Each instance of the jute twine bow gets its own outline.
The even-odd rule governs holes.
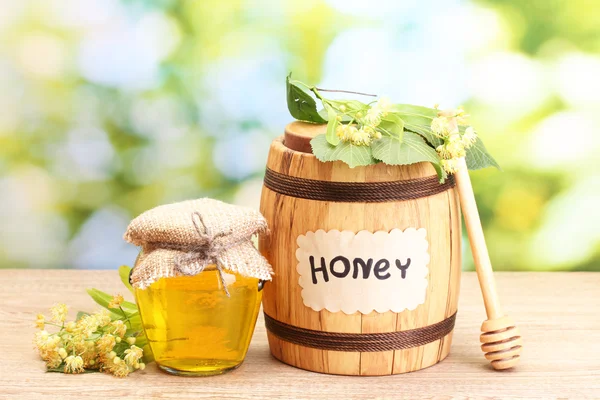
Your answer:
[[[225,280],[223,268],[226,267],[218,256],[225,251],[239,245],[246,240],[241,240],[224,245],[217,240],[220,238],[228,236],[231,232],[220,232],[214,235],[211,227],[205,223],[202,215],[198,212],[193,212],[191,215],[192,222],[200,240],[199,244],[190,246],[185,248],[187,252],[179,256],[175,261],[175,268],[181,273],[185,275],[195,275],[203,272],[206,267],[213,264],[216,266],[223,289],[228,297],[230,296]],[[197,268],[189,268],[196,263]]]

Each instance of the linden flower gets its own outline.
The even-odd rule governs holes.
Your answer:
[[[104,353],[108,353],[112,351],[116,343],[115,337],[111,335],[103,335],[96,343],[96,345],[98,349],[98,351]]]
[[[45,318],[43,314],[37,314],[36,324],[37,328],[38,328],[43,330],[45,326]]]
[[[66,319],[68,311],[68,307],[64,304],[60,303],[62,304],[57,304],[50,309],[51,314],[52,316],[52,320],[55,322],[64,322]]]
[[[379,125],[381,122],[381,116],[382,114],[381,110],[377,107],[371,107],[367,112],[366,117],[365,115],[364,122],[367,124],[374,127]]]
[[[120,307],[124,300],[123,296],[119,294],[115,295],[114,295],[108,305],[108,308],[120,308]]]
[[[362,128],[361,129],[355,130],[352,134],[352,143],[356,145],[369,145],[371,142],[371,136],[368,131]]]
[[[65,330],[70,333],[74,332],[74,331],[76,327],[76,323],[72,321],[69,321],[65,326]]]
[[[457,158],[464,157],[466,154],[464,146],[462,142],[461,141],[455,142],[457,141],[450,141],[444,145],[445,149],[445,152],[451,156],[448,158]]]
[[[445,137],[448,135],[449,131],[449,123],[447,118],[445,117],[437,117],[432,120],[431,127],[430,127],[433,133],[437,136],[441,138]]]
[[[465,148],[469,148],[472,145],[477,141],[477,135],[474,130],[473,127],[467,127],[462,137],[462,141],[465,146]]]
[[[71,355],[72,356],[68,356],[64,361],[65,361],[64,373],[71,373],[75,374],[80,373],[84,371],[83,365],[83,361],[82,357],[78,356],[75,356]]]
[[[93,315],[99,327],[104,327],[111,323],[110,311],[104,309],[94,314]]]
[[[456,172],[458,168],[457,160],[455,159],[450,159],[446,160],[445,159],[441,160],[441,165],[444,170],[448,173],[451,174]]]
[[[341,124],[343,125],[339,125],[336,129],[336,135],[339,139],[343,141],[347,141],[351,139],[349,138],[348,133],[348,127],[349,126]]]
[[[436,150],[439,155],[441,159],[447,159],[452,158],[452,157],[449,151],[447,150],[445,145],[439,145],[436,149]]]
[[[91,315],[87,315],[77,321],[76,326],[77,324],[76,330],[81,333],[85,338],[89,337],[97,330],[99,325],[97,320],[95,316]]]
[[[134,366],[141,359],[143,355],[143,353],[142,349],[134,345],[133,345],[129,348],[131,349],[126,349],[124,353],[125,353],[124,359],[126,363],[130,366]]]
[[[377,103],[377,106],[381,111],[384,116],[390,111],[393,105],[390,100],[389,98],[384,96],[379,99]]]
[[[114,334],[117,335],[122,338],[125,334],[127,329],[125,325],[122,320],[116,320],[111,323],[111,326],[114,330]]]

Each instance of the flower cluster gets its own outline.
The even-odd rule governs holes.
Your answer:
[[[392,105],[388,98],[382,97],[364,113],[360,110],[353,115],[353,120],[357,120],[358,124],[340,124],[336,129],[336,135],[341,141],[350,142],[355,145],[366,146],[370,145],[373,140],[381,138],[381,133],[376,129],[384,118],[388,113]],[[341,105],[339,110],[343,113],[346,111],[345,106]],[[338,120],[341,120],[341,116],[338,116]]]
[[[431,125],[431,130],[433,134],[443,140],[443,144],[439,145],[436,150],[441,159],[441,164],[444,170],[448,173],[454,173],[457,169],[459,159],[466,156],[466,149],[470,148],[477,140],[477,136],[473,128],[469,126],[461,133],[459,125],[466,125],[468,116],[461,107],[455,110],[439,111],[437,117],[432,120]]]
[[[107,372],[119,377],[124,377],[135,370],[145,368],[142,358],[143,350],[135,345],[138,332],[132,332],[127,326],[129,320],[126,313],[122,312],[123,317],[117,317],[106,309],[93,314],[84,314],[75,321],[66,322],[68,308],[63,304],[57,304],[50,309],[51,317],[49,321],[42,313],[37,315],[36,325],[40,330],[35,334],[34,344],[49,370],[75,374],[90,370],[97,370]],[[114,308],[122,311],[120,305],[123,300],[122,296],[118,295],[113,297],[110,305]],[[57,326],[59,331],[51,334],[45,329],[46,325]]]

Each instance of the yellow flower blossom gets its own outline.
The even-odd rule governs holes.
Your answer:
[[[371,136],[368,131],[362,128],[358,129],[354,128],[356,129],[352,132],[352,135],[351,140],[354,145],[368,145],[372,142]]]
[[[57,304],[50,309],[51,314],[52,316],[52,320],[55,322],[59,322],[61,323],[65,321],[68,313],[68,307],[64,304],[60,303],[62,304]]]
[[[462,141],[465,148],[468,148],[472,146],[477,140],[477,135],[474,130],[473,127],[467,127],[462,137]]]
[[[99,327],[104,327],[111,323],[111,319],[109,310],[104,309],[92,315],[95,317]]]
[[[96,341],[96,346],[99,352],[106,353],[108,353],[112,351],[115,345],[116,341],[114,336],[109,334],[103,336]]]
[[[444,170],[448,173],[451,174],[456,172],[458,167],[457,160],[455,159],[450,159],[446,160],[441,160],[441,165]]]
[[[123,296],[119,294],[115,295],[114,295],[108,305],[108,308],[120,308],[121,305],[124,300]]]
[[[384,116],[391,110],[391,109],[393,105],[390,100],[389,98],[384,96],[379,99],[377,103],[377,107],[378,107],[383,117]]]
[[[97,330],[99,325],[97,320],[94,315],[86,315],[77,321],[76,331],[81,333],[84,337],[88,338]]]
[[[143,354],[143,353],[142,349],[134,345],[133,345],[129,348],[131,349],[126,349],[124,353],[125,353],[124,359],[126,363],[130,366],[132,366],[137,363],[142,358]]]
[[[117,320],[115,321],[114,321],[110,324],[113,329],[113,333],[121,338],[123,338],[126,332],[127,328],[123,321],[121,320]]]
[[[378,126],[381,122],[381,118],[382,114],[381,110],[377,107],[371,107],[367,112],[366,117],[365,115],[364,122],[368,125],[374,127]]]
[[[447,136],[449,131],[449,123],[447,118],[445,117],[437,117],[432,120],[431,127],[430,127],[433,133],[437,136],[441,138],[443,138]]]
[[[437,147],[436,150],[441,159],[447,159],[451,158],[451,155],[446,148],[446,146],[442,144]]]
[[[126,340],[128,344],[132,345],[136,343],[136,338],[132,336],[130,338],[129,336]]]
[[[36,323],[37,328],[41,329],[43,330],[45,326],[45,318],[43,314],[37,314],[37,318]]]
[[[464,157],[466,154],[463,143],[461,141],[455,142],[457,141],[449,141],[444,145],[445,147],[446,152],[450,155],[450,158],[457,158]]]
[[[340,124],[336,129],[336,136],[342,141],[348,141],[350,140],[349,133],[349,127],[348,125]]]
[[[109,372],[111,372],[114,376],[119,377],[126,377],[131,371],[130,367],[125,363],[123,362],[119,362],[118,364],[114,364],[109,368]]]
[[[75,374],[80,373],[84,371],[83,364],[83,360],[81,356],[76,356],[70,355],[72,356],[68,356],[64,361],[65,361],[64,373],[70,373]]]
[[[58,352],[55,347],[54,349],[50,350],[43,351],[41,354],[41,358],[45,361],[47,368],[57,368],[61,364],[63,360]]]

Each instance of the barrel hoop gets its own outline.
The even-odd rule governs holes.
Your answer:
[[[440,184],[436,176],[404,180],[381,182],[335,182],[302,178],[286,175],[267,168],[265,174],[264,183],[266,187],[273,191],[287,196],[321,201],[340,202],[354,202],[371,203],[417,199],[441,193],[450,189],[455,186],[455,180],[453,176],[448,176],[444,183]]]
[[[440,339],[451,333],[455,325],[456,313],[449,317],[437,323],[416,329],[383,333],[366,333],[362,334],[352,333],[327,332],[302,328],[287,324],[272,318],[265,313],[265,325],[268,331],[282,340],[302,346],[324,350],[351,352],[377,352],[407,349],[424,345]]]

